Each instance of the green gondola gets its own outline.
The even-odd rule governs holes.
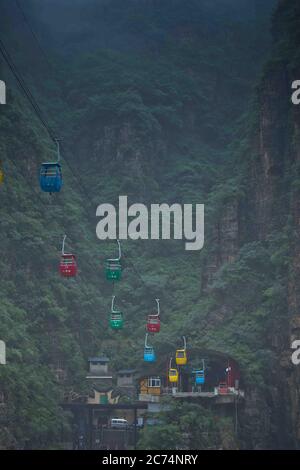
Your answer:
[[[122,329],[124,325],[123,315],[122,312],[118,312],[120,313],[111,314],[110,321],[110,327],[115,330]]]
[[[119,240],[117,240],[118,245],[119,249],[119,257],[117,258],[111,259],[107,259],[105,265],[105,271],[106,279],[109,281],[119,281],[121,278],[122,272],[122,268],[120,260],[121,260],[121,248]]]
[[[117,310],[114,309],[114,304],[115,296],[112,297],[112,302],[111,309],[110,318],[109,322],[111,329],[116,330],[122,329],[124,325],[123,313],[121,311]]]
[[[106,275],[106,279],[110,281],[118,281],[121,279],[122,269],[121,265],[120,263],[115,261],[116,260],[107,260],[106,262],[105,271]]]

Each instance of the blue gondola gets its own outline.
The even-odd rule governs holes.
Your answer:
[[[205,382],[205,361],[206,360],[202,359],[202,368],[200,369],[193,370],[193,374],[195,374],[195,385],[203,385]]]
[[[199,370],[195,371],[195,384],[198,385],[203,385],[205,382],[205,377],[204,370]]]
[[[60,191],[63,183],[61,166],[59,162],[60,158],[59,142],[57,140],[57,152],[58,158],[56,162],[48,162],[41,165],[39,178],[41,190],[45,192],[52,193]]]
[[[62,176],[61,165],[57,163],[42,163],[40,171],[40,186],[42,191],[51,193],[60,191],[62,186]]]
[[[147,333],[145,338],[144,355],[144,361],[147,362],[153,362],[156,360],[156,356],[155,353],[154,348],[148,345],[147,343],[148,333]]]
[[[156,358],[155,352],[153,347],[145,347],[144,352],[144,361],[147,362],[155,362]]]

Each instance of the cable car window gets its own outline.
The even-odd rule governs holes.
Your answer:
[[[185,352],[183,351],[178,351],[177,353],[177,357],[180,358],[184,358],[185,356]]]

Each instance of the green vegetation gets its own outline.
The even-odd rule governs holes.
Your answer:
[[[291,251],[291,224],[287,213],[270,228],[266,240],[258,239],[251,204],[250,169],[256,157],[252,142],[258,125],[259,103],[252,105],[253,91],[268,51],[268,20],[272,2],[264,2],[254,19],[250,1],[224,3],[218,0],[215,16],[210,2],[167,0],[163,2],[112,1],[89,3],[82,18],[76,17],[76,4],[67,26],[68,44],[60,26],[66,20],[64,8],[56,24],[37,11],[35,1],[28,2],[28,14],[39,32],[52,64],[45,73],[45,64],[38,51],[28,56],[15,53],[14,57],[49,121],[63,140],[64,188],[60,195],[40,194],[37,175],[40,162],[49,160],[54,150],[26,100],[15,88],[11,91],[8,104],[0,114],[1,155],[6,177],[0,192],[0,278],[0,338],[7,342],[8,365],[0,368],[0,390],[4,393],[6,406],[0,409],[0,446],[46,448],[59,446],[61,430],[68,431],[68,420],[59,406],[64,393],[71,390],[86,394],[85,373],[87,357],[105,351],[115,368],[141,366],[146,316],[152,311],[155,297],[161,298],[162,331],[154,340],[157,354],[169,355],[176,347],[183,331],[186,335],[190,346],[216,350],[234,357],[240,365],[245,386],[267,395],[270,370],[278,361],[278,352],[269,341],[285,328],[288,293],[287,277]],[[104,201],[115,204],[122,193],[128,195],[130,202],[204,203],[206,207],[206,243],[202,253],[185,253],[183,243],[175,241],[124,242],[124,273],[114,290],[125,319],[123,331],[110,331],[109,318],[112,285],[105,281],[104,260],[116,251],[115,243],[96,240],[96,206]],[[241,427],[247,422],[249,430],[237,444],[231,419],[215,417],[210,410],[186,404],[165,410],[158,425],[144,429],[139,448],[158,449],[189,448],[193,449],[246,446],[263,439],[253,424],[242,418]],[[65,233],[78,258],[79,276],[75,280],[59,278],[58,265],[62,237]],[[290,41],[295,41],[296,27],[290,10],[283,24],[274,16],[275,39],[280,35],[280,57],[290,62]],[[22,42],[26,51],[33,51],[32,38],[24,31],[9,33],[7,24],[3,29],[12,51]],[[294,174],[286,174],[284,182],[294,188],[298,180]],[[65,380],[57,381],[57,370],[63,370]],[[11,84],[12,79],[1,63],[5,77]],[[51,28],[57,28],[55,38],[50,39]],[[284,206],[286,196],[280,195],[280,207]],[[7,16],[15,13],[6,5]]]
[[[165,402],[166,410],[151,418],[157,421],[156,423],[143,429],[139,443],[139,449],[152,450],[150,449],[161,450],[188,449],[196,450],[221,449],[233,449],[237,447],[235,435],[231,420],[225,417],[216,416],[208,409],[196,404],[181,403],[176,403],[173,400]]]

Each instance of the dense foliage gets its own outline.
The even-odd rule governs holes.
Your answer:
[[[142,431],[139,443],[139,448],[142,449],[168,450],[181,449],[204,450],[233,449],[237,448],[232,420],[228,417],[216,416],[208,409],[197,404],[185,403],[174,403],[173,400],[164,402],[165,410],[154,417],[155,424],[149,426]]]
[[[28,2],[28,14],[40,36],[50,64],[46,64],[25,28],[16,33],[3,26],[11,51],[49,121],[63,139],[65,185],[61,194],[50,197],[39,193],[37,174],[39,163],[49,160],[54,149],[25,99],[14,88],[0,117],[1,154],[7,181],[1,188],[0,272],[1,276],[0,337],[7,341],[8,365],[0,370],[1,387],[7,404],[1,412],[0,444],[4,446],[49,447],[58,443],[62,427],[68,427],[58,405],[65,390],[86,393],[85,377],[86,357],[103,351],[110,357],[115,368],[141,367],[145,317],[153,307],[155,296],[161,299],[162,331],[155,341],[158,355],[170,355],[184,331],[192,348],[215,350],[234,357],[241,366],[244,384],[248,388],[258,387],[268,395],[268,372],[278,359],[268,339],[283,327],[286,309],[290,227],[287,219],[284,230],[275,226],[266,240],[257,240],[248,204],[249,166],[253,158],[251,140],[258,121],[257,104],[251,104],[253,92],[268,51],[270,10],[274,2],[230,1],[118,1],[88,2],[80,18],[77,9],[81,2],[64,2],[59,18],[53,13],[59,2],[45,2],[45,11],[40,13],[35,0]],[[124,242],[124,281],[114,289],[125,315],[127,326],[123,333],[110,332],[107,321],[112,289],[103,279],[103,260],[116,249],[113,243],[98,242],[95,235],[97,205],[103,202],[116,203],[120,194],[127,194],[130,202],[206,203],[206,243],[202,253],[185,252],[182,242]],[[245,424],[242,445],[233,439],[234,429],[230,419],[217,419],[211,411],[186,404],[170,410],[164,412],[158,425],[145,430],[141,436],[140,448],[175,448],[175,440],[179,448],[233,447],[252,444]],[[63,233],[68,234],[72,248],[78,255],[80,274],[77,280],[61,280],[56,271]],[[233,207],[239,207],[227,228],[234,230],[237,221],[241,228],[230,247],[219,228],[225,225],[224,216]],[[6,5],[3,13],[17,22],[16,11]],[[66,373],[64,381],[58,382],[54,373],[59,369]],[[16,45],[22,43],[29,56],[18,53]],[[208,267],[213,260],[216,270],[208,277]],[[285,33],[280,30],[274,17],[274,27],[281,38]],[[284,42],[280,50],[283,55],[291,48]],[[165,438],[163,447],[158,446],[162,432]],[[250,436],[259,431],[250,424]],[[288,14],[285,28],[292,31]],[[2,69],[10,84],[13,79]]]

